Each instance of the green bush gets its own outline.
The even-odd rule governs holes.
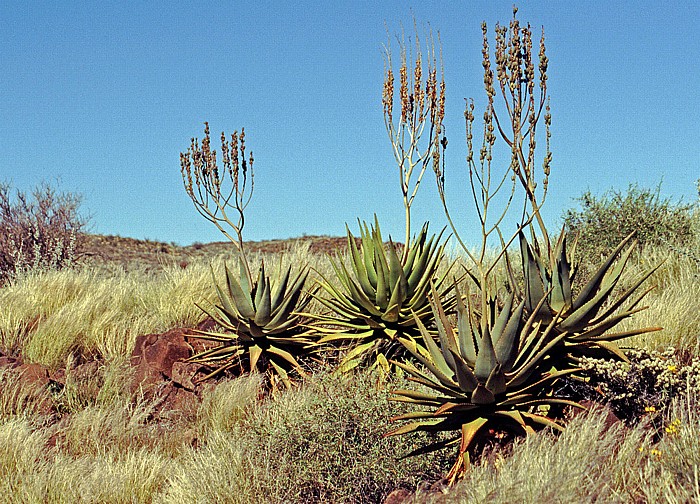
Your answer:
[[[626,192],[611,189],[598,198],[588,191],[576,199],[580,205],[580,209],[568,209],[563,216],[564,224],[568,232],[578,236],[577,256],[584,264],[591,261],[595,263],[603,256],[607,255],[630,233],[635,232],[635,236],[642,248],[648,245],[669,245],[673,247],[682,247],[692,239],[693,205],[676,202],[660,196],[660,184],[655,190],[642,188],[635,184],[630,184]]]

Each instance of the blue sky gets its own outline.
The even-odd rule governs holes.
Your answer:
[[[478,111],[483,103],[480,22],[507,24],[511,17],[512,1],[411,1],[99,2],[20,2],[5,0],[0,6],[0,178],[26,191],[44,179],[84,195],[83,211],[91,215],[93,232],[189,244],[223,239],[216,229],[197,214],[182,187],[178,157],[193,136],[203,136],[203,121],[209,121],[213,134],[245,127],[256,161],[256,191],[248,213],[245,238],[256,240],[319,234],[343,235],[345,224],[377,215],[385,232],[402,238],[403,210],[398,179],[382,117],[383,43],[413,19],[441,32],[447,85],[448,195],[466,239],[473,240],[473,218],[464,184],[463,98],[475,97]],[[663,178],[662,195],[695,201],[695,182],[700,176],[700,105],[696,95],[700,87],[699,38],[700,4],[696,1],[560,2],[520,1],[520,22],[545,27],[550,69],[553,166],[545,217],[555,228],[564,209],[588,188],[595,194],[636,183],[653,189]],[[435,231],[446,223],[428,175],[413,208],[415,222],[430,220]]]

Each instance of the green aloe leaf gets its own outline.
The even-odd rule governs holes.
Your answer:
[[[250,369],[252,370],[256,369],[258,361],[262,354],[262,348],[255,344],[249,347],[248,352],[249,350]]]
[[[562,231],[554,253],[555,261],[555,267],[553,272],[552,281],[553,289],[550,298],[551,298],[550,305],[553,310],[557,312],[569,310],[573,304],[571,289],[571,266],[568,260],[566,245],[566,234]]]
[[[368,297],[364,293],[360,287],[358,287],[350,275],[345,265],[341,263],[341,270],[345,278],[352,299],[356,301],[366,310],[371,314],[375,316],[380,316],[383,314]]]
[[[462,299],[461,294],[455,283],[455,292],[457,305],[458,341],[461,354],[472,367],[476,360],[476,347],[474,341],[474,332],[471,324],[471,320],[466,307]],[[469,291],[466,295],[469,296]]]
[[[291,273],[291,265],[287,267],[285,274],[281,278],[277,285],[273,297],[272,295],[271,306],[272,310],[277,310],[281,304],[285,296],[286,296],[288,283]]]
[[[225,264],[225,270],[229,292],[237,310],[244,318],[253,319],[255,315],[255,310],[250,295],[250,291],[244,291],[238,281],[230,271]],[[217,292],[221,291],[215,281]]]
[[[374,264],[374,244],[369,230],[366,223],[360,224],[362,248],[362,256],[367,274],[371,285],[375,291],[378,287],[378,282],[377,271]]]
[[[610,255],[594,274],[575,299],[573,306],[575,310],[585,305],[599,288],[605,276],[617,257],[626,245],[632,238],[634,234],[632,233],[626,237]]]
[[[459,443],[462,437],[460,436],[455,437],[431,443],[420,448],[416,449],[405,455],[399,458],[404,459],[416,456],[430,453],[444,449],[448,447],[453,446]]]
[[[448,367],[445,373],[446,363],[443,367],[439,367],[432,358],[432,354],[426,349],[417,344],[413,338],[406,337],[404,338],[399,338],[399,340],[409,352],[429,370],[442,385],[449,388],[455,388],[459,386],[451,377],[453,373]],[[444,362],[444,359],[440,359]]]
[[[501,366],[497,364],[486,382],[485,387],[496,396],[505,393],[507,389],[506,378],[504,374],[501,369]]]
[[[260,295],[256,297],[256,312],[254,320],[255,324],[260,327],[264,327],[270,320],[271,306],[271,300],[270,283],[267,278],[263,277],[262,282],[262,287],[259,280],[258,287],[258,292]]]
[[[499,340],[505,329],[506,325],[510,319],[511,311],[514,297],[514,293],[512,291],[506,298],[503,306],[490,331],[493,343],[496,344]],[[497,304],[494,299],[491,304],[491,313],[495,315]]]
[[[352,261],[353,270],[363,291],[368,298],[376,298],[376,293],[375,288],[370,281],[368,270],[358,249],[354,238],[350,231],[346,226],[348,237],[348,245]]]
[[[522,319],[525,303],[524,299],[512,313],[500,336],[496,342],[494,348],[496,356],[496,360],[500,363],[504,371],[509,372],[512,368],[518,355],[519,345],[519,336],[523,327]],[[508,306],[510,313],[510,303]]]
[[[391,392],[392,396],[398,396],[409,399],[413,402],[417,404],[434,405],[441,405],[444,401],[439,396],[432,394],[425,394],[427,393],[411,390],[403,389],[399,389]]]
[[[478,405],[490,405],[496,402],[493,392],[487,389],[485,385],[480,383],[477,387],[472,393],[471,398],[471,403]]]
[[[470,422],[463,424],[461,428],[462,432],[460,450],[460,454],[467,452],[474,440],[477,434],[488,422],[487,418],[480,417]]]
[[[440,371],[446,377],[450,378],[450,382],[455,383],[452,379],[454,372],[449,366],[441,350],[438,346],[433,337],[427,330],[419,318],[415,320],[417,324],[433,363]]]
[[[468,364],[461,356],[454,351],[450,350],[454,364],[455,373],[461,390],[467,394],[471,394],[475,390],[478,385],[478,381]]]
[[[537,262],[535,259],[532,249],[527,241],[523,232],[519,230],[519,236],[522,260],[523,270],[525,278],[525,292],[526,306],[529,312],[533,311],[540,301],[544,296],[544,287],[540,270]]]
[[[387,308],[381,318],[385,321],[392,323],[398,322],[400,311],[403,301],[405,298],[405,293],[403,285],[399,278],[396,283],[389,300]]]
[[[491,374],[497,363],[495,352],[489,331],[481,336],[478,352],[475,363],[474,373],[480,383],[485,383]]]
[[[270,353],[280,357],[297,369],[300,369],[301,367],[295,357],[289,352],[281,348],[275,346],[271,346],[266,350]]]
[[[390,238],[388,249],[389,282],[395,292],[399,285],[404,294],[404,298],[400,299],[400,303],[403,303],[408,287],[407,281],[402,268],[401,262],[396,252],[395,246]]]
[[[438,334],[443,355],[449,367],[454,370],[456,366],[452,353],[457,353],[459,350],[454,333],[453,329],[445,313],[439,296],[435,288],[434,284],[431,283],[432,296],[431,307],[438,330]]]
[[[239,255],[238,261],[239,269],[239,274],[240,284],[241,290],[245,293],[252,293],[252,286],[248,274],[248,269],[243,255]],[[252,298],[251,300],[251,307],[252,305]]]
[[[299,274],[296,280],[272,313],[272,317],[268,325],[272,329],[279,328],[284,322],[297,317],[292,317],[292,311],[303,310],[306,305],[311,299],[310,295],[305,301],[300,303],[300,299],[303,293],[303,287],[306,281],[308,274],[308,269],[304,272]]]
[[[265,275],[265,271],[264,260],[259,269],[257,282],[254,288],[255,292],[254,301],[254,306],[256,311],[258,310],[263,301],[264,292],[266,288],[267,280],[267,276]]]

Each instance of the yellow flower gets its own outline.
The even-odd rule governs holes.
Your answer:
[[[678,430],[682,423],[680,419],[675,419],[665,428],[665,432],[670,435],[674,435],[678,433]]]
[[[656,412],[656,408],[653,406],[646,406],[645,408],[645,412],[647,413],[651,413]]]
[[[670,365],[668,366],[667,367],[668,371],[675,373],[677,370],[677,366],[675,365]]]

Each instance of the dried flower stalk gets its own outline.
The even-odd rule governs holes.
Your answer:
[[[198,138],[192,138],[190,146],[186,152],[180,154],[181,172],[186,192],[201,215],[216,226],[236,247],[243,260],[249,281],[252,286],[252,278],[244,252],[242,233],[245,223],[244,211],[251,201],[254,187],[253,153],[246,160],[245,129],[241,130],[240,135],[235,130],[228,141],[223,131],[221,135],[222,169],[217,164],[217,151],[211,149],[209,124],[205,122],[205,135],[200,144]],[[235,214],[233,218],[228,215],[227,209],[232,209]],[[227,229],[234,230],[235,238]]]
[[[466,253],[477,267],[483,267],[489,237],[494,233],[498,235],[504,250],[513,238],[506,240],[501,233],[500,227],[512,204],[518,184],[524,189],[525,195],[521,227],[536,219],[548,244],[548,236],[539,210],[546,198],[551,165],[550,136],[551,116],[547,94],[547,74],[548,62],[543,29],[537,57],[538,76],[535,67],[535,58],[533,54],[532,31],[529,25],[523,29],[517,19],[517,8],[513,9],[513,18],[507,27],[496,24],[494,59],[493,63],[486,22],[482,24],[483,43],[482,50],[483,81],[487,99],[487,105],[483,115],[483,127],[482,142],[477,160],[474,153],[473,130],[475,117],[473,100],[467,101],[465,111],[467,158],[471,192],[481,226],[482,242],[478,252],[472,252],[462,240],[453,223],[446,204],[444,164],[434,166],[439,194],[446,214],[455,236]],[[496,131],[511,150],[509,167],[498,177],[492,172],[493,150],[497,137]],[[546,145],[542,167],[542,190],[537,192],[536,143],[537,125],[544,119]],[[508,191],[503,209],[494,219],[489,218],[490,206],[502,191]],[[496,97],[499,92],[503,99],[504,112],[497,112]],[[496,264],[492,264],[484,273],[488,273]]]
[[[438,82],[438,67],[435,47],[431,34],[425,57],[422,51],[420,40],[416,33],[415,44],[415,53],[410,53],[404,38],[399,39],[401,61],[399,67],[399,89],[395,88],[395,78],[390,43],[385,48],[385,75],[382,99],[385,124],[395,159],[398,165],[405,212],[405,243],[410,242],[411,216],[411,208],[424,174],[429,165],[440,166],[440,146],[444,128],[443,123],[445,111],[445,90],[444,73],[440,67],[440,78]],[[401,112],[396,122],[394,115],[395,102],[399,103]]]
[[[495,25],[495,50],[492,55],[486,23],[482,23],[483,44],[482,51],[483,80],[487,103],[483,116],[482,142],[477,156],[474,151],[474,104],[472,100],[467,101],[464,114],[466,127],[467,161],[471,197],[477,212],[482,238],[480,246],[477,250],[470,249],[464,242],[454,224],[446,203],[444,153],[442,165],[436,163],[433,167],[442,204],[453,234],[473,265],[470,275],[477,285],[481,298],[481,307],[489,307],[488,300],[498,289],[491,274],[502,259],[509,261],[506,252],[517,233],[507,237],[501,232],[501,226],[511,208],[519,185],[525,193],[520,221],[520,229],[537,220],[549,251],[549,238],[539,210],[546,197],[551,164],[550,139],[551,116],[547,96],[547,61],[543,31],[537,56],[533,57],[532,31],[529,25],[523,29],[516,17],[518,8],[514,8],[513,17],[508,26]],[[493,150],[498,135],[505,141],[510,151],[510,163],[500,174],[492,170]],[[536,134],[540,119],[544,119],[546,144],[541,176],[535,166]],[[500,242],[500,249],[495,258],[489,260],[487,246],[494,234]],[[496,97],[499,93],[503,99],[502,112],[497,112]],[[495,203],[503,204],[496,215],[489,215]],[[537,177],[542,177],[542,189],[537,191]],[[480,323],[485,324],[491,314],[484,313]],[[446,143],[440,145],[444,151]],[[539,73],[535,70],[536,61]]]

